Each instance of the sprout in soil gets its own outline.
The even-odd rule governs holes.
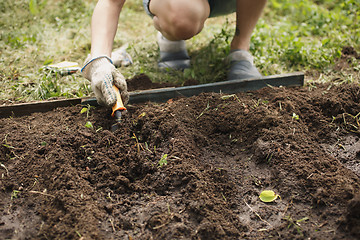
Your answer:
[[[159,161],[159,167],[161,167],[165,165],[167,165],[168,161],[167,163],[167,154],[164,154]]]
[[[274,191],[270,190],[265,190],[263,191],[262,191],[259,197],[261,201],[266,202],[272,202],[277,199],[278,196],[279,198],[279,195],[275,194]]]
[[[89,121],[87,121],[85,125],[85,127],[93,129],[93,126],[91,122]]]

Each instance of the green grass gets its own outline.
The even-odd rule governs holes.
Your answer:
[[[78,73],[68,76],[62,76],[43,70],[44,64],[72,61],[82,64],[90,50],[90,20],[96,1],[84,0],[20,0],[16,1],[2,0],[0,6],[0,100],[25,101],[63,97],[84,97],[92,94],[88,81]],[[327,0],[318,1],[301,0],[269,0],[263,16],[258,23],[252,38],[251,51],[255,57],[255,62],[260,71],[265,75],[277,74],[295,71],[308,71],[308,80],[329,82],[339,78],[341,83],[360,82],[360,74],[359,59],[349,59],[345,69],[335,68],[344,46],[352,46],[360,54],[360,17],[358,11],[360,4],[358,0],[333,1]],[[155,82],[170,82],[181,84],[187,79],[192,78],[196,79],[201,83],[214,82],[226,78],[226,65],[223,60],[229,52],[229,45],[234,31],[235,14],[208,20],[202,33],[186,42],[192,59],[192,68],[183,73],[179,72],[162,73],[155,67],[158,54],[156,39],[156,32],[152,26],[152,20],[143,12],[141,0],[127,1],[120,17],[120,23],[113,47],[119,47],[125,43],[129,44],[128,51],[133,58],[135,64],[119,70],[128,78],[144,72]]]

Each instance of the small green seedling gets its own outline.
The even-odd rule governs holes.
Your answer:
[[[222,100],[227,100],[231,98],[235,98],[241,105],[241,102],[239,98],[238,98],[236,94],[232,94],[230,95],[226,95],[221,97]]]
[[[18,197],[18,193],[21,192],[17,190],[13,190],[13,192],[11,194],[11,200],[12,200]]]
[[[275,194],[275,192],[271,190],[265,190],[263,191],[262,191],[259,197],[261,201],[265,202],[269,203],[267,202],[272,202],[276,200],[279,195]]]
[[[7,177],[8,175],[9,177],[9,172],[7,168],[4,164],[0,163],[0,166],[6,170]]]
[[[300,236],[303,236],[303,232],[301,227],[300,224],[302,222],[308,221],[309,219],[309,217],[305,217],[301,219],[297,220],[295,220],[290,216],[286,216],[286,217],[282,219],[287,220],[289,224],[288,223],[288,228],[292,227],[293,226],[297,231]]]
[[[196,119],[199,119],[204,113],[210,109],[209,100],[205,109],[204,109]]]
[[[83,107],[80,112],[82,114],[88,111],[88,108],[87,107]]]
[[[161,167],[165,165],[167,165],[168,161],[167,163],[167,156],[169,155],[165,154],[164,154],[159,161],[159,167]]]
[[[7,144],[3,144],[3,146],[9,149],[14,149],[14,147]]]
[[[299,120],[299,114],[298,116],[295,112],[294,114],[293,112],[292,119],[297,120]]]
[[[113,201],[112,196],[111,198],[111,193],[109,191],[108,194],[106,198],[106,199],[110,199],[108,200]]]
[[[87,119],[89,116],[91,108],[96,108],[92,106],[91,106],[88,104],[87,106],[82,108],[80,112],[80,114],[86,113]]]
[[[76,229],[75,232],[80,238],[81,240],[82,238],[82,236]]]
[[[87,121],[85,125],[85,127],[92,129],[93,129],[93,124],[89,121]]]
[[[139,115],[137,118],[138,119],[140,119],[146,116],[146,112],[143,112],[140,114]]]

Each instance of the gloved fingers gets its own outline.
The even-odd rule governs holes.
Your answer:
[[[94,59],[94,61],[84,66],[82,73],[87,79],[91,80],[91,85],[96,97],[99,104],[104,106],[111,107],[116,104],[116,93],[112,86],[115,85],[119,90],[124,104],[128,103],[129,95],[127,91],[127,86],[125,78],[123,76],[106,57]]]
[[[92,82],[92,89],[95,94],[96,97],[99,104],[102,105],[106,106],[111,107],[116,103],[116,96],[115,92],[112,87],[113,83],[113,78],[110,70],[109,73],[100,72],[93,75]]]
[[[122,97],[122,102],[123,100],[124,105],[127,104],[127,103],[129,99],[129,94],[127,90],[127,85],[126,81],[124,77],[118,70],[114,69],[112,72],[113,76],[113,82],[115,86],[119,89],[121,97]]]
[[[103,75],[103,79],[101,87],[101,91],[105,101],[106,105],[111,107],[112,106],[116,103],[116,94],[113,88],[113,77],[111,73],[105,73],[107,74]]]
[[[120,94],[124,105],[126,105],[129,101],[129,92],[127,91],[121,91]]]
[[[113,62],[114,66],[118,68],[122,66],[128,66],[133,63],[131,56],[127,53],[126,52],[125,50],[121,51],[117,50],[119,51],[112,52],[111,58]]]
[[[97,103],[101,106],[107,106],[106,102],[102,100],[102,99],[97,97],[96,100],[97,98]]]
[[[125,78],[117,69],[113,69],[112,72],[113,79],[113,83],[114,83],[116,87],[118,87],[120,91],[127,91],[127,84]]]
[[[91,87],[94,93],[97,100],[98,104],[102,106],[106,106],[106,103],[103,95],[101,89],[101,81],[92,81],[91,83]]]

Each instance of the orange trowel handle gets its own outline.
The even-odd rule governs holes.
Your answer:
[[[113,89],[115,90],[117,100],[116,104],[112,107],[112,112],[111,116],[114,117],[116,111],[121,110],[119,111],[123,111],[127,109],[124,106],[119,90],[115,85],[113,85]]]

